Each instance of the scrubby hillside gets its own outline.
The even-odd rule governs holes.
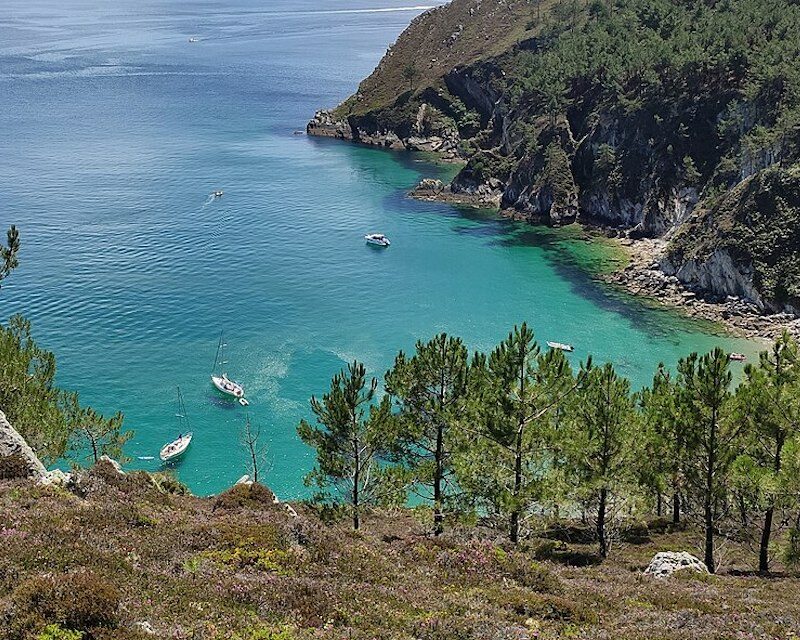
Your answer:
[[[180,486],[161,476],[154,479],[143,473],[120,477],[110,466],[101,465],[82,477],[73,490],[38,487],[27,481],[0,482],[0,636],[6,640],[40,639],[59,640],[178,638],[202,640],[384,639],[433,640],[564,638],[669,639],[791,638],[800,631],[800,606],[795,597],[800,581],[795,577],[762,578],[731,573],[714,577],[686,572],[664,580],[641,574],[656,551],[691,548],[692,537],[657,521],[649,528],[639,525],[622,534],[626,541],[603,565],[581,541],[587,532],[579,526],[553,527],[517,550],[477,529],[462,527],[440,538],[430,537],[412,510],[370,515],[359,534],[347,530],[348,524],[324,526],[311,512],[294,518],[274,503],[266,488],[239,486],[216,498],[202,499],[183,494]],[[735,562],[742,549],[731,543],[725,557]]]
[[[434,150],[468,162],[449,188],[436,193],[437,197],[467,199],[511,209],[532,221],[558,225],[582,219],[624,229],[634,236],[669,236],[697,212],[709,209],[740,182],[778,163],[787,166],[800,159],[800,76],[795,63],[800,53],[800,4],[786,0],[727,0],[723,2],[629,0],[539,3],[492,0],[459,0],[421,16],[410,26],[354,96],[333,112],[318,114],[308,131],[397,148]],[[783,302],[761,281],[750,282],[765,307],[780,308]],[[735,254],[733,268],[745,280],[756,270],[745,251]],[[800,248],[786,243],[783,258],[796,263]]]

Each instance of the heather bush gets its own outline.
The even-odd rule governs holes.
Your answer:
[[[0,480],[10,480],[28,477],[29,471],[24,459],[20,456],[15,454],[10,456],[4,456],[0,457]]]
[[[47,574],[29,578],[20,584],[11,595],[15,613],[11,624],[10,637],[24,638],[29,631],[43,630],[48,625],[58,624],[67,629],[90,633],[97,628],[115,628],[119,621],[120,595],[116,587],[91,571],[81,571],[67,574]]]
[[[238,484],[217,496],[214,503],[214,510],[221,509],[226,510],[246,508],[256,510],[262,510],[266,508],[275,508],[274,494],[268,488],[261,484],[254,483],[250,485],[244,484]]]

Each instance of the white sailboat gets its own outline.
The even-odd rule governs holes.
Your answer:
[[[189,424],[182,396],[178,386],[178,413],[176,414],[180,430],[178,438],[171,442],[163,446],[159,453],[159,458],[164,462],[172,461],[182,456],[188,448],[193,438],[193,434],[189,429]]]
[[[245,392],[243,386],[237,382],[230,379],[224,371],[227,360],[225,360],[225,350],[224,333],[221,331],[214,367],[211,376],[212,383],[219,392],[227,396],[235,398],[241,405],[246,406],[250,404],[244,396]]]

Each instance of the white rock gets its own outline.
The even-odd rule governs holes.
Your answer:
[[[72,474],[66,473],[59,469],[54,469],[54,470],[46,472],[45,476],[39,480],[40,484],[47,486],[66,486],[72,480]]]
[[[651,575],[660,578],[665,578],[670,576],[677,571],[684,570],[689,570],[700,573],[709,573],[708,569],[705,564],[696,557],[686,552],[660,552],[655,555],[647,569],[644,571],[645,575]]]
[[[248,474],[246,474],[239,478],[235,484],[236,485],[247,485],[249,486],[253,484],[253,482]]]
[[[133,627],[141,631],[146,634],[151,635],[155,635],[155,631],[153,629],[151,624],[147,621],[142,621],[133,623]]]

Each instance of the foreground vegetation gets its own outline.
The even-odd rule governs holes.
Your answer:
[[[102,462],[75,482],[70,490],[36,487],[26,481],[0,481],[0,517],[3,552],[0,556],[0,636],[8,640],[191,638],[199,640],[388,639],[444,640],[550,638],[686,639],[693,638],[789,638],[800,631],[800,607],[795,596],[800,579],[779,574],[769,581],[746,574],[748,548],[732,540],[726,549],[729,572],[716,576],[680,573],[667,581],[641,575],[655,551],[692,549],[695,536],[662,520],[625,527],[619,550],[601,565],[588,529],[572,522],[540,520],[536,535],[516,547],[490,529],[448,519],[444,535],[431,537],[431,513],[427,509],[366,512],[361,530],[353,533],[348,522],[323,525],[311,510],[299,507],[296,519],[272,503],[272,494],[262,487],[241,485],[213,499],[187,496],[176,482],[138,472],[124,477]]]
[[[687,518],[702,529],[704,562],[715,573],[721,560],[718,547],[731,539],[748,540],[758,549],[758,570],[766,572],[777,549],[772,543],[773,533],[789,527],[789,543],[780,551],[790,565],[798,560],[800,536],[800,354],[797,343],[786,333],[745,370],[743,382],[734,390],[729,356],[719,348],[705,355],[692,354],[678,362],[675,373],[660,364],[650,386],[635,393],[610,363],[595,367],[590,357],[575,373],[561,349],[541,352],[532,331],[523,323],[488,355],[477,353],[470,357],[461,340],[442,334],[427,342],[419,342],[411,358],[401,352],[385,377],[386,395],[372,405],[378,382],[368,380],[364,366],[355,362],[332,379],[330,392],[311,402],[318,424],[300,423],[300,438],[317,449],[318,466],[307,478],[320,489],[317,504],[349,511],[357,530],[362,505],[404,504],[407,490],[433,507],[433,533],[442,534],[446,516],[471,517],[506,533],[514,545],[530,534],[535,516],[570,515],[592,525],[600,558],[606,558],[619,537],[624,522],[632,517],[662,516],[669,501],[674,526]]]

